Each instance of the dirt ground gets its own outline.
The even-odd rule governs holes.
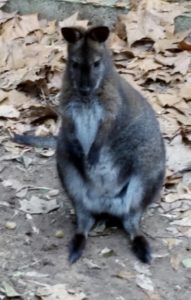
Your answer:
[[[10,142],[10,133],[18,133],[31,132],[37,135],[49,135],[56,134],[59,126],[55,111],[60,90],[67,57],[67,46],[60,33],[60,28],[67,26],[87,26],[89,20],[79,20],[77,13],[60,22],[39,19],[37,14],[21,15],[13,13],[7,14],[1,8],[7,0],[0,1],[0,157],[0,300],[18,299],[31,300],[185,300],[191,300],[191,132],[191,70],[190,31],[176,32],[174,19],[180,15],[190,13],[190,1],[178,3],[163,1],[131,1],[138,4],[128,14],[119,18],[115,30],[111,32],[108,44],[112,50],[114,63],[119,73],[146,96],[152,105],[159,119],[161,128],[167,147],[167,176],[161,201],[151,206],[145,215],[142,228],[153,248],[153,260],[150,266],[141,264],[133,255],[127,236],[120,228],[113,227],[108,229],[101,224],[92,231],[82,258],[75,264],[70,266],[67,260],[68,254],[68,245],[74,231],[74,212],[59,182],[55,166],[55,157],[49,150],[46,154],[40,150],[19,146]]]
[[[95,300],[99,299],[108,300],[114,299],[119,300],[144,300],[148,299],[185,300],[191,299],[191,272],[182,265],[180,257],[186,257],[190,256],[191,247],[189,238],[179,237],[180,243],[167,247],[165,241],[172,241],[173,233],[169,231],[169,219],[160,212],[160,203],[149,209],[143,222],[143,229],[151,243],[153,250],[153,260],[150,266],[141,265],[132,254],[127,237],[120,229],[112,228],[108,230],[94,230],[90,237],[82,259],[72,266],[67,263],[68,244],[74,229],[74,218],[70,204],[61,187],[56,173],[54,156],[47,158],[43,158],[33,149],[25,154],[25,158],[30,159],[31,164],[26,168],[20,160],[2,160],[0,170],[0,191],[1,195],[0,206],[0,282],[9,282],[24,299],[36,299],[35,295],[38,288],[48,285],[52,286],[56,284],[66,284],[67,289],[77,291],[83,291],[88,299]],[[4,187],[2,183],[5,179],[17,179],[22,185],[35,188],[28,191],[27,197],[34,195],[47,199],[47,191],[36,187],[47,187],[51,189],[59,189],[59,193],[56,197],[59,204],[59,208],[49,213],[33,215],[20,212],[19,200],[13,187]],[[138,278],[144,281],[147,274],[154,286],[154,292],[142,289],[138,282]],[[5,225],[8,220],[17,223],[14,230],[7,229]],[[101,251],[105,248],[113,249],[113,255],[103,256]],[[55,237],[56,230],[63,230],[64,236],[60,238]],[[1,158],[5,155],[5,150],[1,147]],[[0,291],[0,299],[8,299],[3,296]]]

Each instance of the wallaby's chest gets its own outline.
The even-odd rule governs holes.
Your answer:
[[[99,103],[95,102],[96,103],[86,104],[81,103],[76,105],[75,104],[70,107],[70,114],[74,122],[76,135],[83,149],[85,154],[87,155],[93,142],[94,142],[99,125],[104,113],[102,108]]]

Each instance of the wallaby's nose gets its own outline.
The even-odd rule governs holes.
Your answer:
[[[91,89],[88,87],[80,87],[79,90],[81,95],[86,96],[89,94]]]

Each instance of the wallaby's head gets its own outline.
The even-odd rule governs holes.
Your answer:
[[[87,96],[95,92],[100,87],[103,80],[104,79],[109,67],[111,67],[109,55],[104,43],[107,39],[109,35],[109,31],[108,27],[104,26],[99,26],[87,30],[80,28],[69,27],[65,27],[61,29],[63,36],[68,43],[68,57],[67,70],[66,70],[68,79],[72,88],[76,90],[76,92],[84,96]]]

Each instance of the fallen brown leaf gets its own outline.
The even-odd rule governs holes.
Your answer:
[[[3,41],[9,41],[22,37],[26,37],[28,33],[32,32],[39,29],[40,27],[37,14],[32,14],[30,15],[26,15],[20,16],[16,15],[15,17],[3,24],[2,33],[1,37]]]
[[[180,259],[179,255],[172,255],[170,259],[170,261],[172,268],[176,271],[179,269],[180,265]]]
[[[7,105],[1,104],[0,107],[0,117],[7,118],[14,118],[18,119],[20,115],[19,111],[16,109],[11,105]]]
[[[75,13],[71,16],[68,18],[64,20],[59,22],[59,24],[60,28],[64,27],[77,26],[81,26],[86,28],[89,22],[88,20],[80,20],[78,19],[79,13],[80,12],[77,12]]]
[[[48,286],[41,288],[43,287],[38,288],[37,293],[36,291],[36,296],[43,300],[56,300],[54,299],[61,300],[83,300],[87,299],[84,293],[80,292],[80,293],[73,291],[67,290],[65,285],[63,284],[57,284],[53,286]]]
[[[185,50],[190,51],[191,49],[191,33],[189,33],[189,35],[185,37],[182,41],[179,42],[178,46],[181,50]]]
[[[180,97],[184,98],[186,100],[191,100],[191,83],[188,83],[188,82],[180,86],[180,88],[179,93]]]
[[[115,273],[115,277],[119,278],[120,279],[129,280],[135,277],[135,276],[136,275],[131,272],[123,271],[118,272],[116,275]]]

